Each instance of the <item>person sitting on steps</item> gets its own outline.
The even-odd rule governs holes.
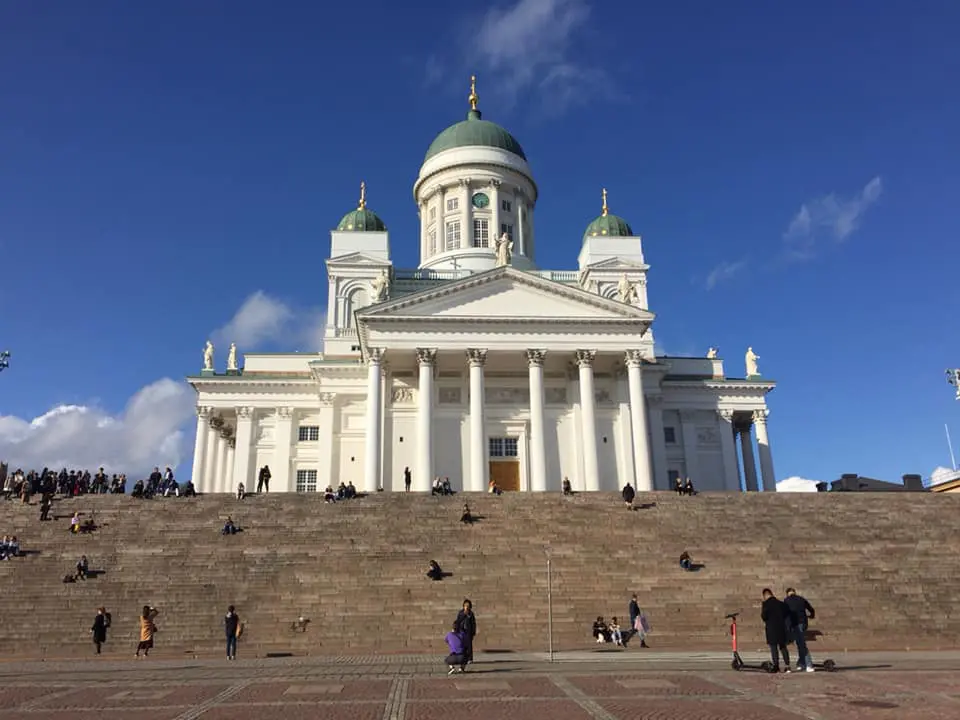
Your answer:
[[[683,490],[683,494],[690,496],[693,496],[697,494],[695,490],[691,479],[687,476],[684,486]]]
[[[491,479],[488,484],[488,492],[497,496],[501,496],[503,492],[502,490],[494,479]]]
[[[240,482],[237,487],[237,500],[243,500],[246,494],[245,490],[245,486],[243,482]]]
[[[684,551],[680,557],[679,564],[682,569],[686,571],[692,571],[692,561],[690,556],[688,552]]]
[[[475,518],[472,515],[469,507],[467,503],[464,503],[460,520],[461,523],[468,524],[472,524]]]
[[[228,516],[226,521],[222,529],[221,534],[224,535],[231,535],[236,534],[239,530],[235,524],[231,516]]]
[[[562,484],[562,494],[565,496],[572,496],[573,494],[571,483],[567,477],[564,477]]]
[[[623,641],[622,634],[617,617],[613,617],[608,628],[612,641],[619,647],[623,647]]]
[[[75,575],[76,579],[86,580],[89,574],[89,564],[86,556],[82,555],[76,566],[76,573]]]
[[[592,627],[592,635],[598,644],[602,644],[610,641],[611,638],[609,629],[602,616],[598,616]]]
[[[436,560],[430,560],[428,570],[426,573],[427,577],[434,581],[440,581],[443,577],[443,572]]]
[[[675,483],[674,488],[677,494],[681,496],[684,495],[684,487],[682,478],[678,475],[675,479]]]
[[[80,531],[80,518],[79,513],[80,512],[76,511],[71,518],[70,529],[71,533],[78,534]]]

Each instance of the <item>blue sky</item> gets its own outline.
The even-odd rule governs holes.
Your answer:
[[[397,266],[416,265],[417,221],[411,186],[431,138],[465,114],[469,73],[476,72],[484,117],[504,124],[522,141],[541,189],[536,218],[540,267],[573,269],[584,226],[599,212],[601,186],[610,189],[610,206],[644,236],[657,338],[670,354],[701,354],[716,344],[732,372],[741,373],[746,345],[754,345],[763,374],[781,383],[769,398],[771,438],[778,476],[834,479],[846,471],[890,479],[949,463],[942,425],[952,423],[960,442],[960,409],[944,379],[944,368],[960,365],[960,342],[953,327],[958,301],[960,99],[953,87],[960,70],[960,4],[952,2],[624,2],[524,0],[469,6],[421,1],[416,12],[396,3],[233,2],[36,2],[0,5],[0,261],[7,289],[0,307],[0,345],[14,352],[10,369],[0,374],[0,453],[148,466],[192,444],[191,398],[180,379],[198,368],[203,341],[247,304],[241,349],[309,349],[325,298],[329,229],[355,205],[360,179],[367,181],[369,203],[386,221]],[[52,410],[37,428],[24,425]]]

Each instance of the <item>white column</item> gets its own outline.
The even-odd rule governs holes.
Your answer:
[[[236,443],[234,439],[230,439],[226,441],[226,447],[224,473],[224,478],[225,492],[231,493],[235,493],[237,485],[239,481],[235,479],[234,473],[235,463],[235,449]]]
[[[642,381],[642,355],[640,350],[627,350],[626,355],[626,362],[628,374],[629,397],[635,474],[635,487],[638,492],[653,490],[653,479],[651,468],[650,453],[644,393]]]
[[[373,493],[377,491],[380,472],[381,426],[381,364],[383,353],[382,348],[369,348],[367,355],[368,378],[367,383],[365,455],[363,484],[361,490],[366,493]]]
[[[667,456],[662,409],[663,395],[653,395],[646,398],[650,431],[650,440],[652,448],[653,484],[655,490],[672,489],[668,487]]]
[[[290,407],[278,407],[276,413],[275,444],[273,461],[270,465],[271,476],[270,485],[272,492],[288,492],[295,489],[295,485],[291,485],[290,478],[292,435],[294,419],[294,409]]]
[[[335,393],[323,392],[319,395],[319,415],[318,469],[317,488],[321,491],[327,487],[335,485],[333,471],[333,449],[335,406]]]
[[[580,399],[581,403],[581,433],[584,456],[584,489],[588,491],[599,491],[599,478],[597,444],[594,378],[593,373],[593,363],[596,353],[592,350],[578,350],[576,354],[579,371]]]
[[[490,200],[491,204],[490,234],[491,246],[495,247],[494,241],[500,237],[500,200],[499,189],[502,183],[498,180],[492,180],[490,188],[491,192]]]
[[[764,492],[776,492],[776,482],[767,428],[767,418],[770,412],[766,408],[754,411],[753,416],[756,432],[763,488]]]
[[[744,471],[745,487],[747,491],[757,491],[758,489],[756,466],[753,450],[750,425],[746,425],[739,428],[740,439],[741,443],[741,453],[743,457],[743,467]]]
[[[724,471],[724,486],[727,491],[739,492],[741,488],[739,474],[739,470],[734,437],[735,432],[733,424],[733,410],[722,409],[717,411]]]
[[[681,422],[684,459],[686,474],[692,481],[696,489],[700,473],[699,463],[697,430],[693,411],[681,410],[679,414]]]
[[[203,483],[197,487],[197,492],[210,493],[215,493],[216,460],[217,446],[219,439],[219,434],[215,426],[219,419],[211,412],[211,416],[208,420],[207,433],[207,437],[204,454]]]
[[[487,353],[486,349],[467,349],[467,356],[469,367],[470,446],[470,482],[463,485],[472,492],[485,492],[488,481],[487,441],[485,429],[484,406],[484,366]]]
[[[211,412],[209,407],[198,406],[196,409],[197,415],[197,423],[192,471],[191,479],[195,488],[199,493],[204,487],[204,477],[203,473],[209,430],[209,420]]]
[[[419,205],[419,212],[420,226],[421,262],[429,257],[428,238],[427,228],[429,223],[428,218],[428,214],[427,203],[422,201]]]
[[[255,479],[251,475],[250,465],[253,447],[254,407],[237,407],[237,422],[234,457],[232,468],[233,484],[231,491],[235,492],[238,484],[242,482],[247,492],[253,492],[255,488]]]
[[[473,209],[470,184],[469,180],[462,178],[459,182],[463,190],[461,205],[462,203],[461,215],[464,219],[464,223],[465,227],[462,228],[461,243],[461,247],[469,248],[473,247],[474,234],[473,231]]]
[[[518,241],[519,254],[524,257],[528,256],[523,228],[524,214],[524,202],[519,193],[516,197],[516,233]]]
[[[421,492],[430,492],[434,477],[432,434],[433,396],[433,377],[437,351],[433,349],[417,348],[417,356],[419,367],[419,378],[417,420],[417,465],[412,470],[413,476],[412,489]]]
[[[214,462],[212,463],[211,484],[210,483],[211,492],[218,493],[224,492],[222,481],[226,443],[222,436],[218,433],[216,439]]]
[[[545,445],[544,394],[544,368],[545,350],[530,349],[526,351],[528,370],[530,413],[530,435],[529,446],[531,475],[529,485],[531,492],[545,492],[547,487]]]

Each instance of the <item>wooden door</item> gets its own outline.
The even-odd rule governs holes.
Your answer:
[[[489,462],[489,476],[491,480],[495,481],[502,491],[520,491],[520,468],[518,460],[498,460]]]

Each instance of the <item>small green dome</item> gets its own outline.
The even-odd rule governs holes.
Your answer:
[[[336,229],[340,231],[382,232],[386,231],[386,227],[384,223],[378,215],[372,211],[366,208],[361,208],[350,212],[343,216]]]
[[[498,148],[514,154],[526,160],[525,154],[520,144],[513,135],[503,128],[495,123],[481,119],[481,114],[479,110],[469,110],[466,119],[447,128],[438,135],[428,148],[424,162],[443,151],[460,147],[478,146]]]
[[[338,231],[381,232],[386,232],[386,226],[377,214],[366,207],[366,187],[365,182],[361,182],[361,194],[357,209],[350,212],[343,216],[336,229]]]
[[[609,213],[607,203],[607,190],[603,188],[602,195],[603,199],[602,212],[600,216],[595,219],[587,226],[584,237],[604,236],[621,237],[633,237],[634,233],[627,221],[621,217]]]

